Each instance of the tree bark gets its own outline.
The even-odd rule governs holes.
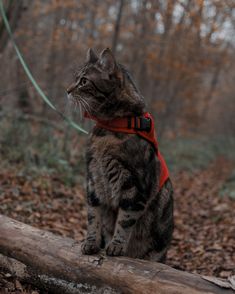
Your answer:
[[[224,289],[205,280],[199,275],[184,272],[176,270],[166,265],[153,262],[123,257],[108,257],[102,254],[98,255],[88,256],[81,254],[80,245],[74,240],[55,235],[30,226],[4,216],[0,215],[0,252],[6,256],[14,259],[22,263],[28,268],[27,273],[35,276],[35,274],[51,279],[61,280],[65,283],[73,283],[76,285],[77,293],[128,293],[143,294],[156,293],[161,294],[165,293],[170,294],[176,293],[180,294],[215,293],[226,294],[235,293],[230,289]],[[58,287],[57,293],[66,293],[61,290],[61,292]]]
[[[80,293],[79,285],[71,282],[65,281],[60,279],[52,278],[46,275],[37,273],[37,270],[31,268],[20,262],[15,259],[0,254],[0,269],[5,272],[11,274],[11,276],[15,278],[21,282],[36,286],[39,289],[51,293],[75,294]],[[93,294],[95,293],[90,292]]]

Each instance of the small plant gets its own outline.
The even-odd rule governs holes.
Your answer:
[[[0,151],[1,165],[14,165],[16,166],[25,173],[40,174],[57,174],[61,181],[70,186],[75,184],[79,179],[84,176],[83,144],[79,144],[79,148],[75,151],[73,150],[74,138],[78,139],[80,135],[75,131],[68,136],[64,133],[58,132],[53,126],[45,125],[38,123],[36,125],[29,120],[23,120],[19,117],[16,119],[2,119],[0,127],[1,137],[1,144]],[[65,144],[63,140],[67,140],[66,144],[66,148],[64,148]]]

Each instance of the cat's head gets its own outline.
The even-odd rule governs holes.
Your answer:
[[[132,79],[126,69],[121,65],[117,63],[110,49],[103,50],[99,57],[95,53],[92,49],[88,49],[86,62],[82,68],[77,73],[75,77],[75,81],[71,84],[67,90],[70,99],[82,106],[83,110],[96,117],[102,119],[111,119],[117,117],[140,115],[143,113],[145,104],[142,97],[134,84]]]

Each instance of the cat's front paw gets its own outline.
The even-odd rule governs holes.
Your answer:
[[[81,246],[81,250],[83,254],[88,255],[90,255],[98,253],[100,250],[99,245],[98,247],[95,241],[93,241],[85,240],[82,244]]]
[[[111,241],[106,250],[106,254],[110,256],[121,256],[125,255],[125,251],[124,244],[116,243],[114,242],[116,241]]]

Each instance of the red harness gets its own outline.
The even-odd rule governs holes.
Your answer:
[[[95,118],[97,117],[92,116],[85,112],[85,117],[96,121],[96,126],[102,128],[115,132],[119,132],[132,134],[136,134],[142,137],[153,144],[156,152],[156,155],[160,161],[161,166],[160,181],[160,189],[169,177],[169,172],[166,163],[159,150],[158,151],[158,146],[157,139],[154,127],[154,122],[153,118],[150,113],[145,113],[140,117],[130,117],[118,118],[106,121],[107,120],[102,120]]]

